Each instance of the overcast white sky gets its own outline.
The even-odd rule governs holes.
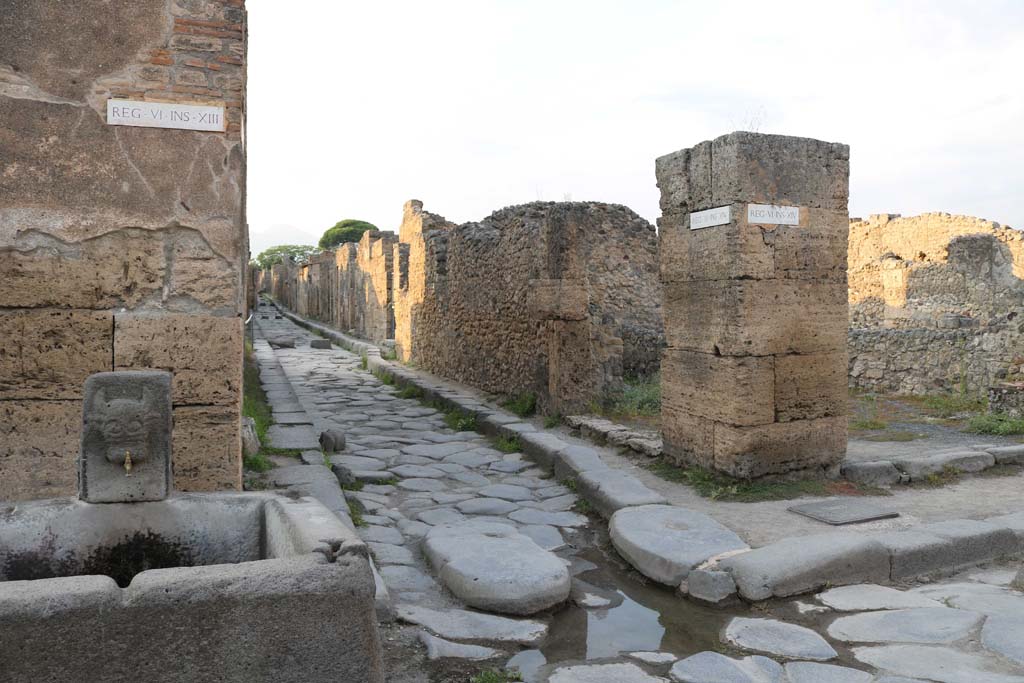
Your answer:
[[[851,144],[851,215],[937,211],[965,213],[1024,228],[1024,1],[796,2],[501,0],[386,2],[375,0],[249,0],[248,208],[253,254],[276,243],[315,243],[324,230],[343,218],[365,219],[386,230],[397,230],[405,200],[420,198],[428,209],[457,222],[479,219],[504,206],[538,200],[595,200],[625,204],[653,223],[659,214],[654,158],[737,129],[812,137]]]

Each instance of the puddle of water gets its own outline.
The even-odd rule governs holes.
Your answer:
[[[508,661],[507,668],[518,668],[527,683],[537,682],[539,669],[548,663],[615,658],[636,651],[667,651],[681,658],[705,650],[718,648],[721,629],[731,617],[746,612],[742,609],[724,610],[702,607],[679,596],[667,587],[641,581],[606,544],[588,546],[575,555],[586,568],[575,577],[600,589],[605,596],[618,595],[622,603],[604,609],[588,609],[569,603],[552,617],[548,636],[539,649],[522,651]]]

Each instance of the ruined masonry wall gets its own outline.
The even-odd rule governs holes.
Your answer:
[[[341,244],[335,251],[326,251],[313,255],[308,264],[296,264],[290,261],[276,265],[264,277],[263,287],[276,299],[301,315],[318,320],[346,332],[378,343],[394,337],[395,327],[391,289],[393,248],[398,239],[391,232],[367,231],[358,243]]]
[[[985,392],[988,386],[1004,381],[1024,381],[1024,233],[982,219],[937,212],[909,218],[885,214],[851,221],[849,249],[849,386],[872,390],[916,394],[943,391]]]
[[[279,264],[263,276],[263,287],[292,310],[377,342],[393,338],[400,358],[430,371],[485,390],[508,395],[535,393],[542,410],[578,411],[620,385],[623,375],[647,374],[657,370],[662,339],[655,228],[625,207],[596,203],[534,203],[501,210],[479,222],[457,225],[423,210],[420,201],[407,202],[397,239],[392,233],[366,233],[360,243],[312,257],[310,265]]]
[[[499,394],[535,393],[541,410],[551,412],[583,409],[620,385],[623,376],[656,371],[662,336],[655,228],[625,207],[593,202],[559,203],[539,202],[503,209],[478,222],[456,225],[423,210],[419,201],[406,204],[396,252],[396,347],[399,357],[438,374]]]
[[[243,272],[248,256],[244,206],[245,158],[241,137],[245,86],[245,10],[242,0],[116,0],[78,3],[9,2],[0,13],[0,355],[0,501],[67,495],[75,493],[84,379],[93,372],[126,369],[160,369],[172,371],[174,486],[182,490],[238,489],[241,485],[240,412],[242,365]],[[105,124],[106,102],[110,97],[225,105],[228,123],[227,133],[111,126]]]

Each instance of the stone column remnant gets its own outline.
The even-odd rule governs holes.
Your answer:
[[[97,373],[87,378],[84,391],[82,439],[79,460],[79,498],[90,503],[105,503],[164,500],[171,492],[171,433],[172,429],[171,374],[163,371],[121,371]]]
[[[846,451],[847,273],[849,146],[804,138],[737,132],[656,159],[656,172],[663,216],[659,221],[660,263],[667,347],[662,360],[662,425],[665,453],[681,464],[698,465],[743,478],[805,470],[827,470],[840,462]]]

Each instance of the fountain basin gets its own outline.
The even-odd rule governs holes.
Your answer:
[[[382,682],[380,647],[374,605],[374,583],[364,543],[318,501],[269,493],[177,494],[160,501],[94,505],[77,499],[57,499],[0,505],[0,670],[5,681],[348,681]]]

